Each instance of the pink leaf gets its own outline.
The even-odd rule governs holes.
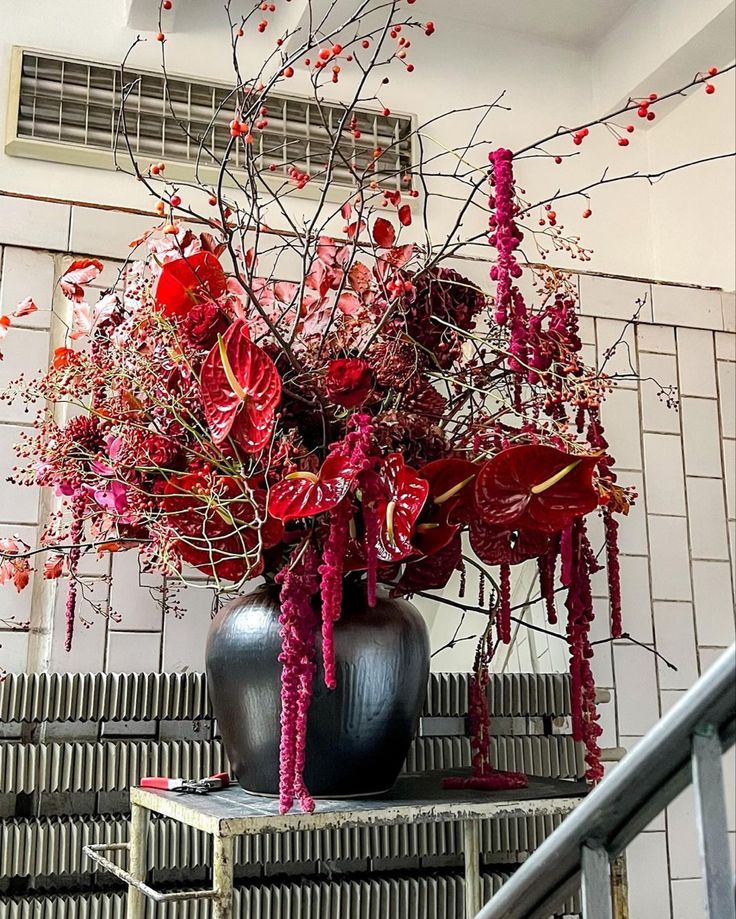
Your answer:
[[[72,263],[60,280],[60,284],[63,294],[69,299],[79,302],[85,297],[83,287],[96,278],[104,268],[103,263],[96,259],[78,259]]]
[[[27,297],[18,304],[12,315],[18,318],[26,316],[31,314],[38,310],[38,308],[31,297]]]
[[[348,315],[354,315],[360,310],[360,302],[354,293],[346,291],[341,294],[338,301],[338,307],[343,314]]]

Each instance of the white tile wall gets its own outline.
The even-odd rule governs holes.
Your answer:
[[[638,296],[648,299],[637,324],[625,334],[633,365],[660,384],[681,386],[681,413],[669,410],[657,399],[658,386],[650,382],[637,389],[631,383],[613,396],[604,410],[604,419],[622,484],[633,485],[641,496],[620,531],[624,626],[635,638],[655,648],[679,668],[674,672],[647,649],[625,642],[599,645],[593,664],[597,684],[615,691],[604,713],[605,744],[630,746],[674,703],[734,637],[733,598],[728,574],[736,546],[723,538],[725,517],[736,522],[734,401],[736,336],[723,330],[734,328],[734,298],[719,292],[582,275],[581,280],[581,334],[592,357],[606,349],[634,313]],[[62,650],[64,587],[59,585],[52,635],[52,667],[71,670],[201,670],[211,596],[193,587],[180,593],[172,607],[184,609],[183,617],[170,610],[163,616],[145,588],[132,589],[134,555],[114,558],[123,587],[112,585],[112,607],[123,616],[119,623],[106,618],[110,593],[106,560],[85,559],[83,570],[91,599],[102,607],[99,615],[87,599],[80,603],[80,620],[71,654]],[[129,241],[149,222],[147,217],[15,199],[0,195],[0,243],[7,242],[0,264],[0,303],[5,312],[30,293],[41,308],[51,303],[56,255],[39,249],[125,258]],[[657,919],[673,919],[703,919],[700,880],[681,876],[696,869],[685,846],[685,836],[694,829],[673,810],[668,841],[662,816],[629,852],[632,918]],[[38,495],[8,485],[0,475],[0,517],[3,533],[28,523],[25,539],[33,543]],[[0,630],[0,666],[24,666],[28,635]],[[20,432],[17,416],[4,414],[0,423],[0,470],[8,469],[15,460],[10,445]],[[26,327],[24,352],[43,339],[48,316],[41,312],[17,324]],[[598,613],[592,631],[594,639],[608,637],[604,577],[597,577]],[[0,594],[0,617],[10,611],[27,618],[31,594],[11,594]],[[564,643],[535,649],[545,667],[565,667]],[[523,658],[515,655],[516,666],[530,666],[532,643],[525,642]],[[594,520],[589,529],[598,546],[601,524]],[[621,371],[624,359],[619,353],[608,369]],[[729,503],[724,509],[724,475]],[[113,278],[116,264],[105,273]]]

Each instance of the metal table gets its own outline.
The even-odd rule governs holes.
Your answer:
[[[442,790],[439,775],[402,776],[393,789],[381,797],[345,800],[318,800],[313,814],[294,813],[279,815],[277,799],[252,795],[236,787],[200,796],[133,787],[130,792],[131,804],[130,839],[128,843],[88,845],[83,848],[88,857],[129,884],[126,919],[144,919],[145,896],[159,903],[204,898],[213,900],[212,919],[231,919],[233,899],[234,838],[241,835],[348,827],[389,825],[407,821],[420,822],[462,821],[465,874],[465,911],[467,917],[474,917],[482,905],[480,875],[480,820],[492,817],[517,817],[567,813],[578,804],[588,789],[583,783],[531,777],[528,788],[506,791]],[[160,893],[146,884],[146,841],[151,813],[159,814],[210,834],[213,838],[212,889]],[[100,853],[111,850],[127,850],[129,855],[128,871],[123,869]]]

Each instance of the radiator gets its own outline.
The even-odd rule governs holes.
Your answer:
[[[295,884],[252,884],[235,888],[234,914],[245,919],[395,919],[464,919],[463,879],[458,876],[447,874],[434,876],[366,878],[328,882],[301,881]],[[52,897],[14,899],[0,898],[0,919],[125,919],[123,893],[94,892],[74,895],[57,894]],[[146,919],[209,919],[210,903],[202,899],[178,904],[147,904]],[[508,876],[500,873],[485,873],[482,879],[484,900],[491,897]],[[572,901],[565,906],[565,914],[577,913],[577,904]]]
[[[28,737],[0,742],[0,812],[7,815],[0,824],[0,895],[0,919],[123,919],[123,893],[96,874],[82,852],[84,844],[123,842],[128,838],[126,789],[146,774],[201,776],[228,768],[202,674],[9,674],[0,684],[0,720],[23,725],[51,725],[48,741],[30,744]],[[237,841],[236,874],[242,878],[236,906],[243,919],[341,919],[353,916],[360,919],[450,919],[462,916],[462,880],[452,872],[462,861],[462,837],[458,823],[267,834]],[[566,674],[492,676],[488,691],[494,757],[498,767],[551,777],[578,778],[584,773],[583,750],[569,736],[570,688]],[[450,770],[470,765],[470,744],[465,732],[469,678],[464,674],[435,674],[430,678],[419,735],[412,745],[404,769],[410,772]],[[203,882],[209,862],[209,839],[196,831],[159,817],[149,828],[149,865],[159,885]],[[561,817],[487,819],[482,825],[481,847],[487,870],[511,870],[553,831]],[[207,902],[194,902],[166,915],[160,907],[155,919],[206,919]],[[485,879],[487,896],[503,875],[489,872]],[[136,724],[146,725],[154,723],[154,736],[136,736]],[[105,725],[123,724],[119,740],[106,735]],[[279,882],[278,875],[302,876],[302,882]],[[197,722],[202,732],[191,737],[191,724]]]

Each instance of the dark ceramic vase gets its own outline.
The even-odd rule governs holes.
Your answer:
[[[325,688],[321,660],[321,635],[317,636],[318,666],[308,719],[305,782],[314,797],[339,797],[372,795],[389,790],[396,780],[418,726],[429,673],[429,640],[425,622],[413,604],[380,593],[375,608],[368,608],[363,587],[346,588],[342,615],[334,629],[337,687],[333,692]],[[280,726],[279,602],[277,589],[264,587],[227,605],[212,622],[208,638],[206,656],[209,691],[228,759],[241,786],[248,792],[271,795],[278,794]]]

